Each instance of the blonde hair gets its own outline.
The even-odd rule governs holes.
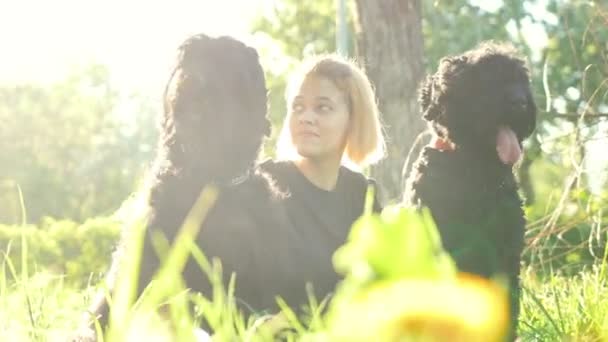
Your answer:
[[[343,162],[362,168],[375,163],[385,156],[385,142],[378,108],[373,88],[364,71],[353,62],[335,54],[318,56],[304,62],[290,78],[285,93],[288,111],[276,144],[277,160],[294,160],[300,158],[293,143],[289,122],[291,115],[290,106],[300,86],[310,77],[322,77],[331,81],[345,96],[349,110],[349,125],[343,157]]]

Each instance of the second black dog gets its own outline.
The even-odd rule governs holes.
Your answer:
[[[512,333],[514,335],[518,320],[520,286],[519,282],[520,258],[524,243],[525,218],[513,169],[522,154],[522,141],[534,132],[536,120],[536,107],[531,93],[529,75],[525,62],[511,45],[487,42],[460,55],[442,58],[435,74],[427,78],[421,88],[419,99],[424,119],[430,123],[436,137],[434,141],[421,152],[408,179],[404,200],[410,204],[429,207],[439,229],[444,247],[455,260],[460,271],[476,274],[488,278],[500,275],[508,276],[509,281]]]

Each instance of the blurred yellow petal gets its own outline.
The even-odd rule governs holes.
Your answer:
[[[359,293],[349,300],[337,303],[332,315],[332,335],[334,340],[363,341],[377,340],[388,341],[502,341],[506,335],[508,324],[508,297],[506,290],[492,282],[475,276],[462,274],[454,279],[437,280],[423,279],[410,279],[393,282],[378,283]]]

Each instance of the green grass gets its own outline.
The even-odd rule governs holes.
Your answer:
[[[597,265],[574,276],[553,275],[544,279],[538,279],[530,269],[524,275],[525,292],[522,301],[522,314],[520,324],[520,331],[524,340],[537,341],[608,341],[608,279],[601,265]]]
[[[61,277],[43,273],[39,273],[29,278],[15,281],[6,263],[3,263],[0,273],[0,335],[3,341],[56,341],[73,330],[82,315],[94,288],[90,287],[83,289],[73,288],[66,285]]]
[[[293,311],[283,304],[283,315],[244,318],[236,308],[232,295],[234,282],[224,289],[219,278],[220,265],[207,260],[201,251],[191,244],[191,237],[195,235],[208,207],[215,195],[213,191],[204,193],[186,221],[173,248],[159,236],[158,249],[170,251],[153,284],[134,305],[133,290],[141,239],[134,238],[126,260],[131,261],[123,267],[123,276],[119,277],[120,290],[113,299],[113,313],[110,319],[110,329],[104,341],[125,341],[138,340],[155,341],[194,341],[194,330],[202,317],[206,318],[216,333],[215,338],[219,341],[262,341],[275,339],[279,336],[288,341],[325,341],[331,334],[331,320],[320,313],[327,304],[310,297],[310,314],[306,317],[297,317]],[[454,272],[445,256],[434,252],[438,238],[425,219],[420,220],[406,212],[397,211],[379,218],[368,216],[355,225],[349,242],[336,259],[340,270],[346,273],[348,286],[341,286],[335,298],[347,298],[354,292],[364,293],[369,284],[402,280],[410,277],[442,278]],[[531,267],[525,267],[522,276],[524,290],[519,333],[523,341],[608,341],[608,267],[605,255],[591,267],[583,269],[575,275],[563,275],[559,272],[541,273]],[[16,270],[7,250],[3,250],[4,256],[0,265],[0,335],[3,341],[65,341],[74,334],[97,288],[91,285],[81,288],[64,281],[63,277],[42,271],[30,276],[26,267]],[[179,274],[190,252],[200,266],[211,277],[215,293],[209,298],[186,293]],[[353,325],[365,327],[367,317],[353,317]],[[395,257],[416,260],[416,263],[390,263]],[[22,238],[21,265],[27,256],[28,247]],[[196,311],[193,316],[188,309],[189,304],[195,304]],[[408,248],[405,256],[403,247],[407,243],[418,248]],[[359,272],[363,263],[370,272]],[[401,230],[403,226],[412,227],[407,231]]]
[[[606,277],[600,278],[600,267],[595,267],[574,277],[555,276],[542,280],[535,277],[531,269],[524,273],[523,283],[526,290],[523,295],[521,320],[519,329],[523,341],[608,341],[608,289]],[[73,333],[88,303],[88,299],[96,289],[92,287],[80,289],[67,286],[62,282],[61,278],[41,273],[30,278],[24,283],[11,281],[5,264],[0,275],[0,334],[4,341],[57,341]],[[207,309],[208,314],[220,318],[231,314],[238,318],[232,318],[232,323],[225,322],[223,336],[246,338],[262,324],[262,319],[245,322],[237,314],[226,308]],[[140,317],[135,323],[139,330],[151,335],[168,334],[164,326],[158,324],[157,317],[145,319]],[[127,331],[130,335],[137,331],[136,327]],[[299,331],[306,333],[308,327],[300,327]],[[216,298],[218,304],[227,299]],[[149,328],[156,325],[156,329]]]

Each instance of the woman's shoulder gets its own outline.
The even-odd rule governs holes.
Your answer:
[[[375,179],[367,176],[360,172],[348,168],[342,165],[341,170],[341,177],[343,177],[342,186],[343,191],[347,191],[351,196],[351,197],[360,200],[365,201],[366,195],[371,186],[374,192],[373,212],[380,212],[382,208],[379,191],[380,191],[379,187]]]
[[[376,186],[376,182],[375,179],[369,177],[358,171],[353,170],[345,166],[341,166],[340,170],[341,176],[345,181],[349,185],[355,185],[367,187],[369,185]]]

